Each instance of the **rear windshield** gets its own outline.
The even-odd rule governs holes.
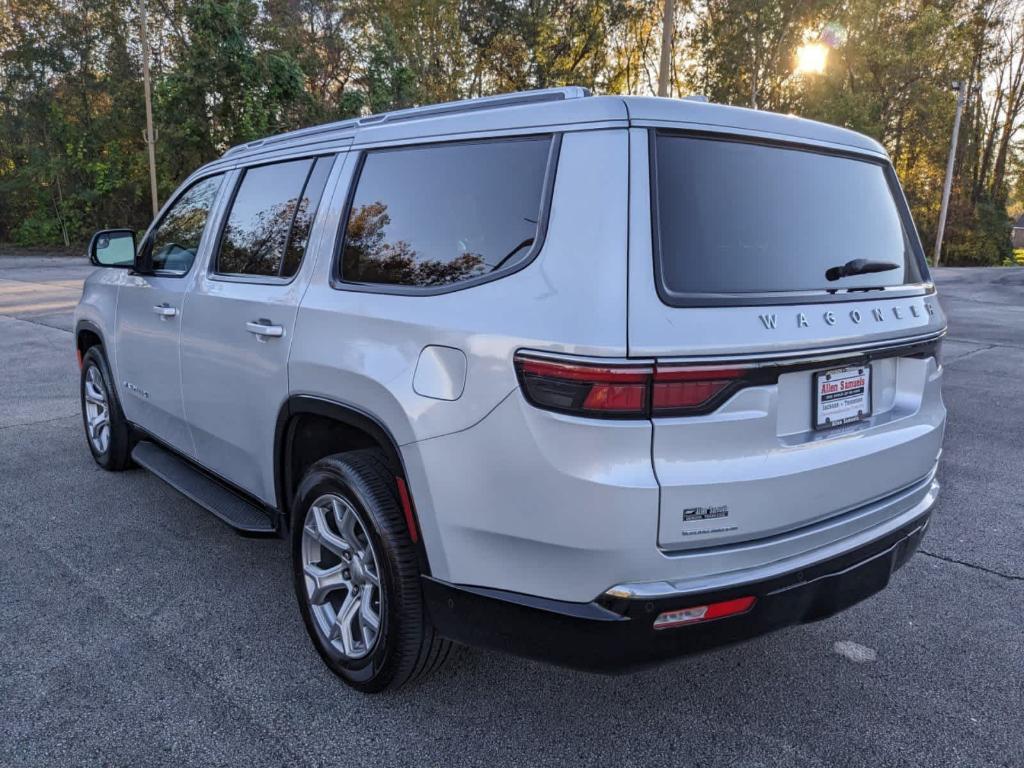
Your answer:
[[[898,286],[921,281],[920,268],[885,166],[871,161],[778,146],[668,134],[656,134],[657,249],[663,298],[680,301],[712,294],[756,294],[829,291],[841,295],[852,289]],[[859,259],[895,265],[885,271],[826,279],[826,271]]]

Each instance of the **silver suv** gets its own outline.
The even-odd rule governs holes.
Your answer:
[[[96,271],[88,280],[75,319],[85,428],[95,461],[113,471],[140,464],[241,532],[289,539],[299,608],[312,640],[327,665],[353,687],[370,692],[400,685],[443,662],[454,640],[592,670],[627,670],[832,614],[882,589],[923,536],[938,489],[935,477],[944,428],[939,343],[946,327],[904,196],[882,146],[860,134],[798,118],[685,100],[603,96],[568,87],[420,108],[301,130],[235,147],[185,180],[137,246],[131,230],[103,230],[89,244]]]

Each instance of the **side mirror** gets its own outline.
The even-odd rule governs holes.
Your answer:
[[[100,231],[94,234],[89,244],[88,253],[90,261],[93,265],[101,267],[126,268],[133,268],[135,261],[135,236],[133,231],[128,229],[112,229]]]

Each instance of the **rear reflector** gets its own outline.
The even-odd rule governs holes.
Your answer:
[[[742,385],[749,369],[733,367],[695,366],[688,367],[633,364],[614,365],[571,362],[516,354],[514,361],[522,389],[528,400],[537,407],[578,415],[611,418],[638,418],[686,415],[711,411]]]
[[[755,602],[754,596],[748,596],[725,601],[671,611],[661,613],[654,621],[653,628],[658,630],[713,620],[744,613],[750,610]]]
[[[402,477],[396,476],[396,483],[405,520],[412,543],[418,543],[418,533],[411,501],[406,482]]]

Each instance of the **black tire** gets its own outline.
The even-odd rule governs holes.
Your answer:
[[[130,458],[131,444],[131,431],[120,405],[113,379],[101,347],[93,346],[88,349],[83,357],[80,380],[80,399],[83,422],[87,444],[97,464],[109,471],[120,471],[128,468],[133,465]],[[86,386],[92,369],[96,371],[96,375],[102,380],[106,402],[108,440],[105,449],[100,449],[90,437],[87,409]]]
[[[430,622],[423,601],[417,552],[409,535],[398,494],[396,480],[380,450],[366,449],[333,455],[317,462],[307,471],[298,488],[292,513],[291,536],[294,585],[304,624],[319,654],[329,668],[351,687],[369,693],[398,688],[439,667],[449,655],[452,643],[437,634]],[[313,613],[304,567],[302,543],[307,516],[315,502],[326,494],[338,495],[351,506],[376,555],[380,581],[380,628],[372,645],[363,658],[351,658],[330,642]]]

